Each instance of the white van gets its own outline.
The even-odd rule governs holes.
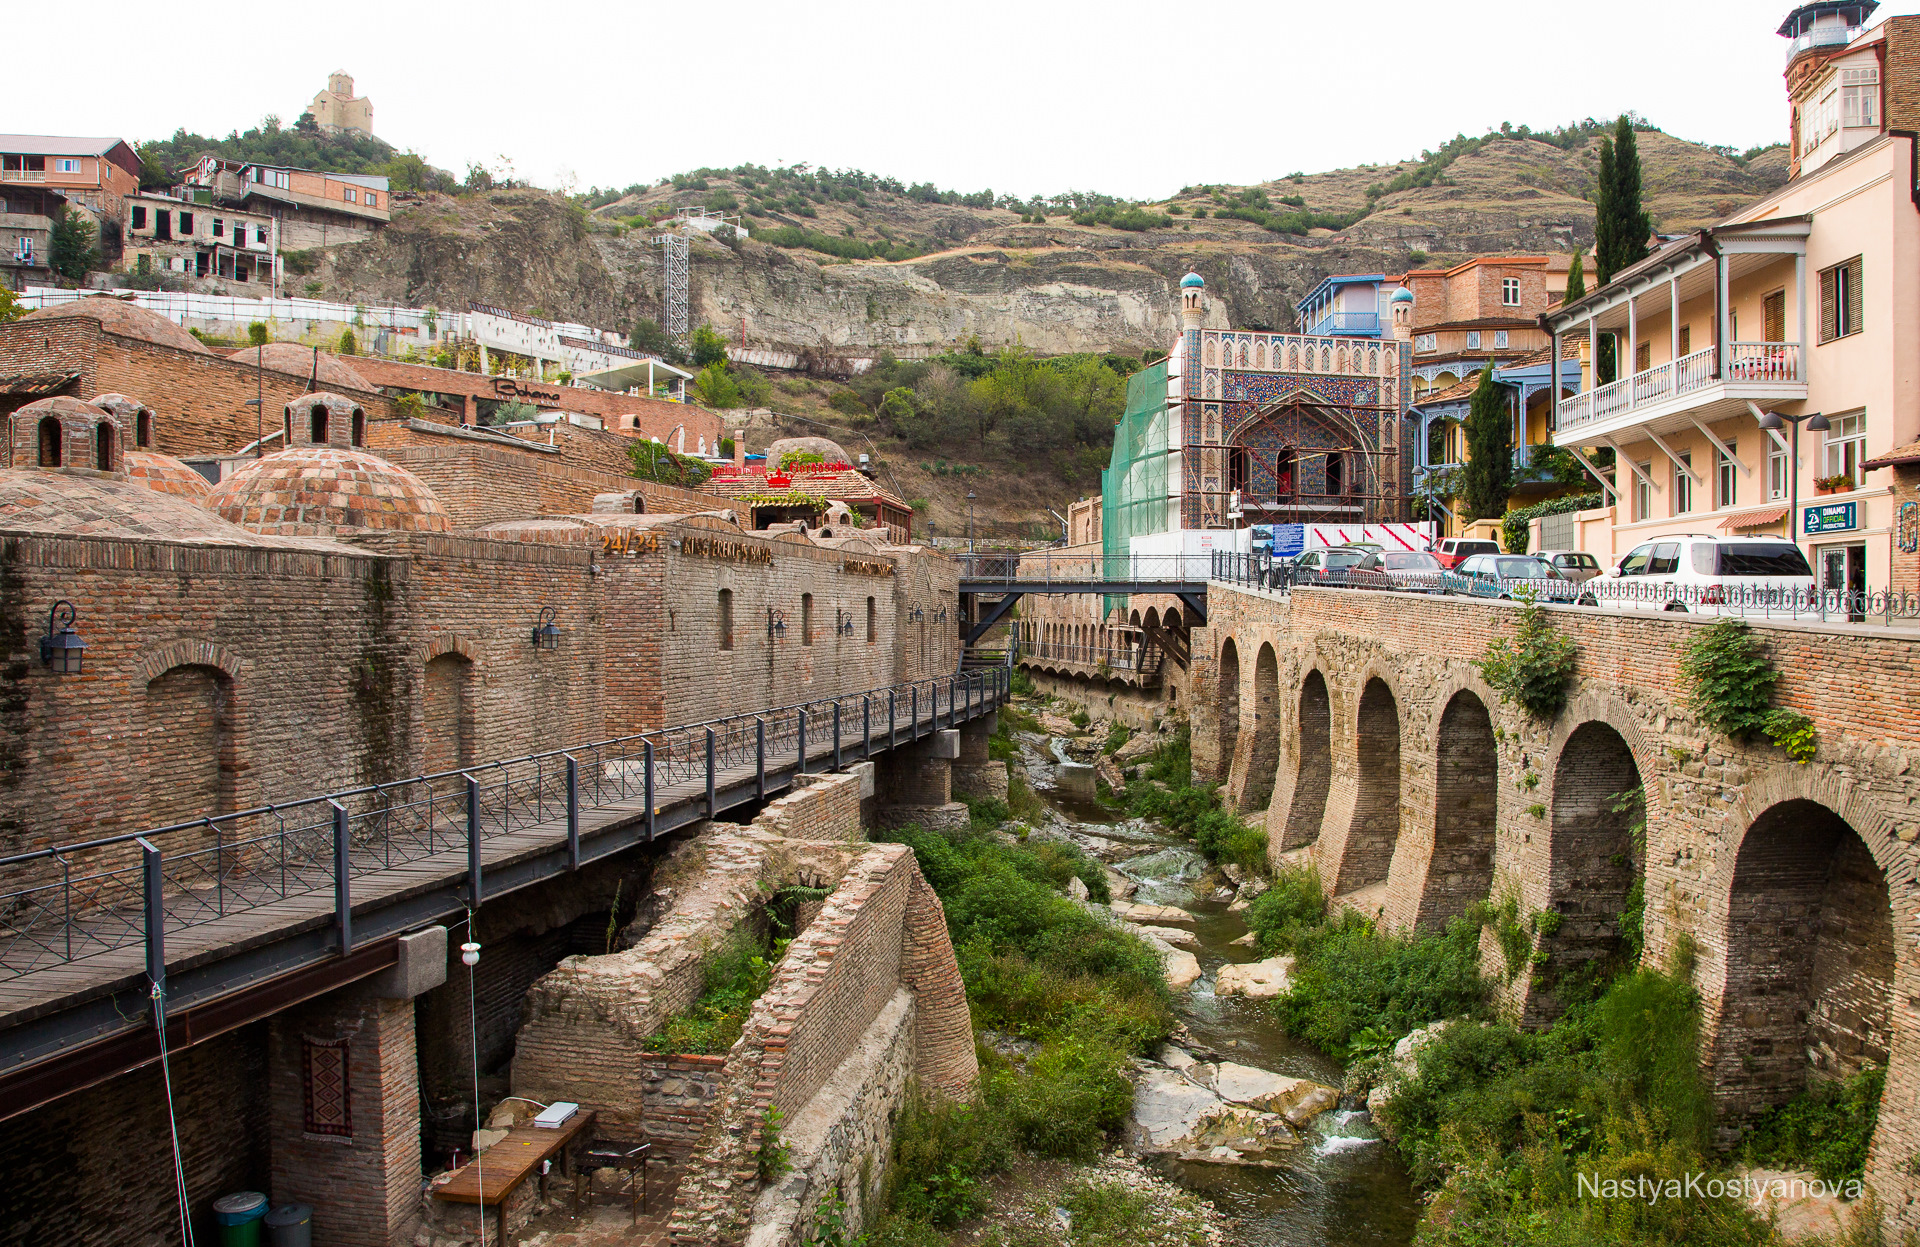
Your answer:
[[[1605,608],[1767,616],[1818,614],[1819,601],[1815,578],[1805,555],[1797,545],[1780,537],[1740,537],[1688,534],[1662,537],[1633,548],[1607,576],[1589,581],[1587,587]]]

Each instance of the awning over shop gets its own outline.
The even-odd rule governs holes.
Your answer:
[[[1764,527],[1780,521],[1787,515],[1788,507],[1783,505],[1731,515],[1720,524],[1721,529],[1727,531],[1736,531]]]

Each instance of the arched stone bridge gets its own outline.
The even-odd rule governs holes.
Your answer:
[[[1330,894],[1399,928],[1437,929],[1479,899],[1517,899],[1522,916],[1557,913],[1532,936],[1539,964],[1510,978],[1492,932],[1483,934],[1482,959],[1515,1019],[1538,1024],[1555,1015],[1554,985],[1586,962],[1618,953],[1631,888],[1643,881],[1646,962],[1691,968],[1703,1005],[1702,1056],[1720,1111],[1720,1142],[1731,1143],[1747,1119],[1819,1079],[1886,1063],[1889,1072],[1867,1174],[1892,1217],[1920,1227],[1920,907],[1916,907],[1920,726],[1914,695],[1920,635],[1873,628],[1754,623],[1782,673],[1775,700],[1814,718],[1819,753],[1803,766],[1764,742],[1734,743],[1707,730],[1688,711],[1678,665],[1683,646],[1708,619],[1552,608],[1553,622],[1578,645],[1578,671],[1566,709],[1544,724],[1501,702],[1473,664],[1490,638],[1511,631],[1517,607],[1462,600],[1336,590],[1296,590],[1289,599],[1213,584],[1208,628],[1194,630],[1193,758],[1197,777],[1222,780],[1233,805],[1264,814],[1273,856],[1306,848]],[[1628,797],[1644,790],[1645,832]]]

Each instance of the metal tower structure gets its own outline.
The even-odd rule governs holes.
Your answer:
[[[684,346],[688,343],[690,334],[690,246],[688,238],[681,232],[658,234],[653,241],[660,248],[663,280],[663,300],[664,330],[672,340]]]

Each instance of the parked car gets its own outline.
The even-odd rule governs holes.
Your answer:
[[[1431,546],[1429,552],[1433,554],[1444,569],[1450,570],[1458,566],[1461,561],[1469,556],[1500,553],[1498,544],[1492,540],[1450,537],[1439,540]]]
[[[1690,534],[1660,538],[1636,547],[1624,556],[1608,577],[1591,586],[1604,604],[1622,609],[1818,615],[1819,596],[1812,568],[1798,545],[1778,537],[1711,536]]]
[[[1387,578],[1387,587],[1398,590],[1425,593],[1440,592],[1440,576],[1444,570],[1436,556],[1426,551],[1377,551],[1364,558],[1354,569],[1356,573],[1379,573]]]
[[[1455,568],[1442,575],[1443,591],[1450,594],[1496,599],[1511,600],[1529,593],[1538,601],[1596,605],[1593,596],[1543,558],[1535,555],[1482,554],[1468,556]]]
[[[1285,568],[1286,582],[1294,585],[1351,586],[1350,572],[1369,555],[1369,551],[1351,547],[1330,547],[1322,549],[1310,550],[1298,556]],[[1276,566],[1276,573],[1283,570]]]
[[[1602,574],[1602,568],[1593,554],[1582,551],[1540,551],[1539,556],[1551,563],[1564,574],[1577,582],[1583,583]]]

